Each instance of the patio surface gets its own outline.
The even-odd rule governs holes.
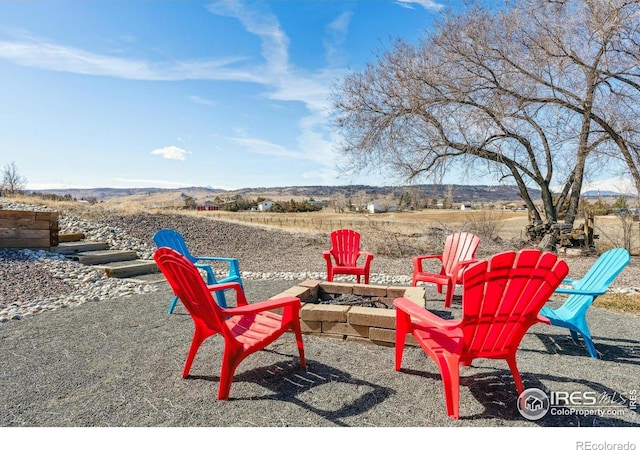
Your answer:
[[[168,286],[157,292],[54,311],[0,325],[0,400],[0,427],[568,427],[638,427],[640,416],[628,400],[622,407],[624,413],[615,417],[581,416],[576,414],[548,415],[537,421],[525,420],[516,409],[517,393],[505,361],[476,360],[472,366],[461,368],[460,421],[451,420],[446,414],[440,377],[435,364],[418,348],[406,348],[402,372],[393,371],[394,348],[308,335],[304,335],[308,372],[299,367],[293,335],[286,335],[265,350],[249,357],[238,367],[228,402],[216,400],[222,340],[214,337],[203,344],[187,380],[180,377],[193,329],[191,321],[181,304],[171,316],[166,311],[171,298]],[[592,392],[619,398],[640,391],[640,318],[592,307],[588,317],[597,350],[603,353],[602,359],[590,359],[584,347],[573,344],[566,330],[541,324],[530,329],[518,353],[518,364],[526,387],[537,387],[547,391]],[[246,281],[246,291],[250,302],[261,301],[296,284],[289,281]],[[426,306],[444,317],[454,317],[461,311],[458,298],[451,310],[443,309],[443,296],[428,288]]]

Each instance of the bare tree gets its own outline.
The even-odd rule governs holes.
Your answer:
[[[4,193],[9,195],[13,195],[19,193],[23,191],[26,185],[27,181],[25,177],[21,175],[16,166],[14,161],[5,166],[3,173],[3,182],[0,191]]]
[[[341,213],[345,212],[348,208],[348,201],[345,195],[341,193],[332,194],[330,199],[330,203],[333,207],[335,212]]]
[[[358,190],[350,196],[349,200],[352,206],[356,211],[361,212],[367,212],[367,204],[372,200],[372,196],[364,190]]]
[[[380,165],[404,174],[408,180],[432,177],[456,166],[471,172],[491,173],[516,184],[533,220],[542,222],[529,188],[539,188],[545,219],[555,223],[563,211],[565,223],[574,224],[583,180],[595,158],[614,152],[632,168],[640,150],[638,135],[638,111],[640,107],[637,55],[631,53],[640,41],[637,24],[640,0],[516,0],[512,5],[497,13],[476,5],[464,14],[448,13],[432,33],[416,46],[400,40],[363,71],[349,74],[334,91],[335,123],[344,138],[341,147],[354,169]],[[557,196],[552,189],[555,184],[563,187]],[[623,156],[626,149],[631,158]]]

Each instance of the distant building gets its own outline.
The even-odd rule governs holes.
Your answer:
[[[262,202],[257,205],[257,210],[261,212],[265,212],[269,210],[274,204],[274,202],[270,201],[267,200],[267,201]]]
[[[524,204],[512,202],[511,203],[507,203],[502,205],[502,209],[505,210],[511,210],[513,211],[524,210],[526,209],[526,205]]]
[[[377,213],[390,212],[394,212],[398,209],[396,205],[391,205],[387,203],[375,201],[368,204],[367,207],[368,212],[372,214]]]
[[[313,206],[317,206],[323,208],[328,206],[328,201],[324,200],[311,200],[307,202]]]
[[[206,201],[205,200],[204,205],[198,205],[197,208],[198,211],[217,211],[220,209],[219,205],[214,204],[212,201]]]
[[[461,204],[460,206],[460,210],[471,210],[472,208],[473,207],[469,204]]]

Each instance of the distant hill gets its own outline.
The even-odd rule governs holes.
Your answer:
[[[384,196],[392,194],[398,197],[404,193],[417,190],[425,197],[442,199],[450,192],[453,202],[462,203],[496,202],[500,201],[513,202],[522,201],[516,186],[458,185],[445,185],[425,184],[405,186],[379,186],[357,185],[331,186],[304,186],[247,188],[235,190],[216,189],[207,187],[191,187],[175,189],[153,188],[120,188],[66,189],[36,190],[31,192],[64,196],[68,195],[77,200],[83,200],[95,199],[100,201],[130,197],[153,196],[160,194],[184,195],[200,199],[240,195],[244,197],[264,197],[268,199],[313,198],[317,200],[328,199],[336,195],[343,195],[348,198],[354,195],[363,193],[371,196]],[[539,190],[530,190],[531,195],[535,199],[539,198]]]
[[[392,194],[398,197],[406,192],[418,190],[423,196],[433,198],[443,198],[450,190],[452,201],[457,203],[466,202],[517,201],[521,200],[517,187],[512,186],[462,185],[445,185],[423,184],[421,185],[399,186],[380,186],[358,185],[334,186],[309,186],[266,188],[251,188],[241,189],[233,192],[245,196],[259,196],[268,197],[267,193],[279,197],[312,197],[316,199],[329,198],[335,195],[342,195],[349,197],[357,193],[363,193],[373,196],[384,196]],[[534,198],[539,198],[539,191],[529,190]]]
[[[28,191],[43,194],[53,194],[61,196],[69,195],[73,198],[78,200],[94,198],[98,200],[135,196],[159,194],[173,192],[183,193],[193,197],[198,197],[212,195],[229,192],[222,189],[217,189],[202,187],[188,187],[177,189],[153,188],[101,188],[79,189],[56,189],[38,190]]]
[[[617,198],[622,196],[629,198],[635,198],[635,196],[630,194],[623,194],[619,192],[612,191],[606,190],[590,190],[582,193],[582,197],[589,198],[599,198],[603,197],[612,198]]]

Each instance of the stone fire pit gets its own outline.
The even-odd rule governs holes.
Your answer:
[[[406,297],[425,308],[425,289],[421,287],[412,287],[359,284],[313,280],[306,280],[271,298],[295,296],[302,300],[301,321],[302,333],[353,341],[364,342],[387,346],[393,346],[395,342],[395,310],[392,306],[393,299],[397,297]],[[362,304],[372,304],[376,307],[335,304],[335,299],[345,294],[350,297],[357,296],[362,298]],[[407,344],[416,345],[411,335],[407,337]]]

